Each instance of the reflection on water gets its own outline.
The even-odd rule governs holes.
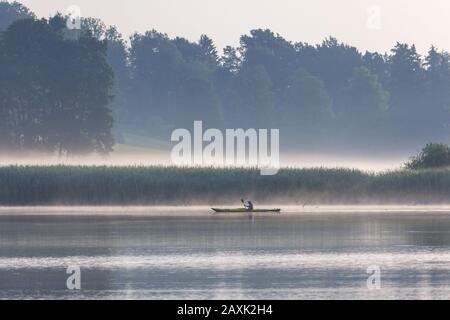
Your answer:
[[[295,210],[289,210],[288,214],[247,216],[212,215],[203,210],[197,214],[171,211],[165,218],[162,209],[139,209],[139,214],[128,216],[100,214],[91,215],[71,213],[65,216],[57,215],[53,212],[27,215],[22,212],[9,215],[3,207],[0,217],[0,298],[113,299],[117,298],[134,299],[356,299],[450,299],[450,215],[441,210],[409,212],[405,210],[379,213],[372,210],[340,210],[325,213],[315,212],[295,214]],[[79,292],[66,289],[67,266],[80,266],[82,288]],[[381,268],[381,290],[368,290],[366,284],[368,276],[366,269],[374,264]]]

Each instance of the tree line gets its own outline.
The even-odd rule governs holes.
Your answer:
[[[449,142],[450,96],[450,55],[432,46],[424,57],[419,54],[414,45],[398,43],[387,53],[363,52],[330,36],[318,45],[289,41],[271,30],[256,29],[241,37],[238,47],[227,46],[220,54],[212,39],[203,34],[196,43],[181,37],[172,38],[155,30],[133,34],[127,42],[114,26],[107,26],[99,19],[83,18],[82,30],[76,32],[65,29],[61,15],[46,20],[36,18],[28,9],[17,3],[0,2],[0,71],[0,131],[0,144],[19,149],[37,148],[67,153],[98,151],[104,153],[112,151],[114,139],[120,143],[127,132],[168,141],[172,129],[192,126],[194,120],[203,120],[205,127],[228,128],[280,128],[282,146],[289,149],[308,148],[352,148],[363,150],[374,148],[410,150],[430,141]]]

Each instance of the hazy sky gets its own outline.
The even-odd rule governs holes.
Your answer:
[[[136,31],[142,32],[153,28],[172,36],[182,36],[192,40],[197,40],[203,32],[213,38],[219,48],[229,45],[238,45],[239,36],[255,28],[269,28],[290,40],[314,43],[320,42],[327,36],[332,35],[363,50],[388,51],[397,41],[415,43],[420,52],[425,52],[432,43],[442,49],[450,51],[450,0],[444,0],[338,0],[166,0],[18,0],[29,7],[39,16],[47,16],[58,11],[65,13],[70,4],[81,7],[82,16],[91,16],[100,18],[108,24],[115,24],[126,37]]]

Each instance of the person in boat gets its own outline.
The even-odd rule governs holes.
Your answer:
[[[246,204],[242,198],[242,202],[244,206],[248,211],[252,211],[254,208],[252,201],[249,200],[249,202],[248,200]]]

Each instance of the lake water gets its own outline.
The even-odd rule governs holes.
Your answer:
[[[450,208],[364,207],[310,208],[291,208],[278,215],[213,215],[205,208],[122,208],[106,209],[76,208],[0,209],[0,299],[12,298],[19,299],[198,299],[450,299]],[[81,290],[68,290],[66,284],[68,266],[80,267]],[[367,283],[369,266],[377,266],[380,270],[381,289],[369,289]]]

